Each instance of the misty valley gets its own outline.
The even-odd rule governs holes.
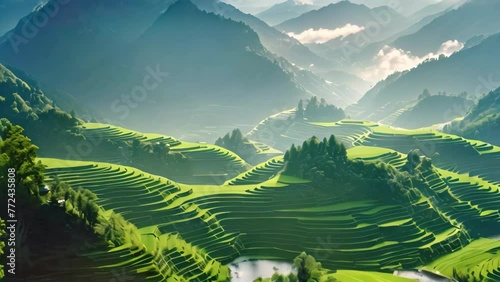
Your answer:
[[[173,0],[0,0],[0,281],[146,281],[321,282],[500,281],[500,21],[498,0]]]

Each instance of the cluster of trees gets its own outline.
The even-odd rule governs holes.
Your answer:
[[[462,92],[456,95],[452,95],[463,99],[467,99],[468,97],[472,99],[476,99],[478,98],[474,95],[469,95],[469,93],[465,91]],[[422,100],[428,98],[432,96],[431,92],[427,89],[424,89],[422,93],[418,96],[418,100]],[[438,91],[437,94],[439,96],[448,96],[448,93],[445,91]]]
[[[314,137],[306,141],[300,146],[297,147],[294,145],[286,152],[285,157],[286,164],[284,174],[312,180],[312,184],[321,189],[317,191],[324,191],[330,193],[333,191],[337,197],[349,199],[379,198],[382,200],[406,200],[412,186],[411,177],[408,173],[403,173],[398,171],[393,167],[382,162],[366,162],[359,160],[352,160],[347,157],[347,152],[345,146],[336,140],[332,134],[329,139],[325,138],[321,141]]]
[[[253,281],[255,282],[318,282],[327,274],[327,270],[323,269],[321,263],[316,261],[314,257],[303,252],[293,260],[294,269],[296,273],[293,272],[287,275],[276,273],[270,278],[259,278]],[[329,277],[324,281],[330,282],[337,281],[333,277]]]
[[[188,158],[180,152],[173,152],[168,144],[161,142],[152,143],[148,142],[144,142],[137,139],[132,140],[134,141],[118,142],[108,141],[107,147],[110,147],[110,150],[116,150],[118,149],[122,151],[122,155],[125,161],[130,163],[135,167],[142,169],[146,169],[151,172],[163,175],[166,168],[172,173],[185,173],[190,171]]]
[[[401,171],[407,172],[412,175],[416,173],[421,169],[426,170],[432,169],[432,159],[436,160],[440,157],[439,153],[435,153],[432,157],[432,158],[433,159],[424,156],[423,158],[420,154],[420,150],[416,149],[415,150],[411,150],[407,155],[407,161],[403,167],[402,166]]]
[[[94,227],[98,221],[98,219],[100,208],[95,202],[97,200],[97,196],[89,190],[81,188],[75,190],[65,183],[55,182],[50,185],[50,203],[54,205],[59,204],[59,201],[64,201],[63,204],[67,213],[71,215],[75,215],[85,223],[91,227]]]
[[[3,117],[0,121],[0,171],[4,172],[11,168],[15,169],[16,173],[16,206],[20,211],[27,210],[32,206],[38,206],[42,203],[39,193],[39,186],[42,185],[44,177],[43,173],[44,169],[43,165],[36,159],[38,147],[32,144],[30,139],[23,135],[24,129],[18,125],[14,125],[8,120]],[[4,173],[0,175],[0,199],[4,204],[8,195],[7,175]],[[0,217],[3,212],[7,211],[1,210]]]
[[[0,171],[5,171],[9,168],[14,168],[16,172],[16,187],[15,191],[16,207],[16,218],[27,230],[32,229],[33,232],[18,234],[17,240],[24,243],[22,247],[26,248],[31,245],[37,248],[42,248],[39,244],[39,236],[45,231],[39,230],[41,221],[62,221],[57,225],[61,232],[56,235],[64,236],[65,232],[79,232],[71,230],[86,230],[110,246],[118,246],[129,243],[138,248],[142,247],[138,230],[135,226],[113,212],[106,213],[96,204],[97,196],[90,191],[82,188],[75,190],[68,185],[57,180],[50,184],[50,192],[44,195],[40,194],[39,189],[44,183],[44,168],[41,162],[36,161],[38,147],[32,144],[30,139],[23,135],[23,128],[10,122],[6,119],[0,119]],[[9,196],[7,174],[0,174],[0,202],[6,203]],[[4,231],[2,218],[6,218],[7,209],[1,209],[0,214],[0,231]],[[0,265],[4,264],[4,257],[0,255]],[[0,254],[5,242],[0,241]],[[0,278],[4,274],[0,269]],[[0,238],[4,239],[1,233]]]
[[[302,120],[306,119],[310,121],[327,122],[333,122],[338,121],[345,118],[345,114],[343,110],[327,103],[325,99],[321,98],[318,102],[318,98],[314,96],[310,100],[306,100],[304,106],[304,103],[301,99],[298,104],[297,109],[295,116],[295,120]]]
[[[223,137],[216,140],[215,145],[225,148],[231,151],[236,152],[243,150],[245,150],[248,146],[250,142],[249,141],[246,137],[245,138],[240,130],[241,129],[234,129],[232,132],[228,133]]]
[[[67,184],[57,180],[50,185],[51,189],[50,202],[54,205],[59,204],[59,201],[64,200],[63,205],[66,214],[70,217],[76,217],[77,221],[87,226],[111,247],[115,247],[129,243],[137,247],[141,247],[139,232],[135,226],[127,221],[120,215],[112,211],[107,218],[104,214],[104,210],[96,204],[97,196],[89,190],[80,187],[76,190],[72,188]]]
[[[256,152],[255,146],[245,137],[243,135],[240,129],[234,129],[232,132],[228,133],[223,137],[216,140],[215,145],[225,148],[237,154],[243,158],[243,159],[247,159],[255,156]]]
[[[477,105],[472,108],[463,120],[454,122],[445,126],[443,130],[446,132],[472,139],[479,139],[495,145],[500,145],[500,87],[484,96],[478,101]]]

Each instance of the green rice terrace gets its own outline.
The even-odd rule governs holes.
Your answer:
[[[69,146],[69,150],[76,151],[74,159],[83,160],[99,161],[124,165],[129,165],[171,178],[176,181],[193,184],[200,184],[204,183],[221,184],[247,170],[250,166],[237,155],[230,151],[214,145],[183,142],[172,137],[158,134],[145,134],[123,128],[105,124],[91,123],[86,123],[76,129],[83,136],[85,141]],[[136,147],[160,145],[165,146],[172,157],[173,161],[167,162],[167,166],[152,162],[150,156],[134,158]],[[267,150],[272,150],[263,144],[259,144],[262,155]],[[79,147],[91,147],[87,149],[78,151]]]
[[[321,137],[334,134],[351,148],[347,150],[348,159],[361,160],[366,163],[383,162],[401,171],[407,162],[406,153],[414,149],[430,147],[439,154],[433,167],[418,166],[414,172],[425,180],[413,187],[420,192],[408,194],[402,202],[383,198],[346,201],[331,193],[319,193],[310,180],[283,174],[285,163],[283,157],[275,157],[252,168],[232,152],[211,145],[187,143],[166,136],[140,133],[101,124],[85,124],[81,131],[89,140],[96,136],[112,142],[124,142],[136,140],[147,143],[166,143],[172,151],[180,152],[196,164],[196,181],[183,184],[184,176],[175,179],[148,173],[144,170],[120,164],[122,159],[115,151],[108,155],[92,154],[84,161],[41,158],[48,178],[65,182],[75,188],[82,187],[98,195],[97,203],[107,211],[113,211],[138,228],[144,248],[139,250],[126,245],[107,251],[79,255],[101,262],[99,271],[121,267],[151,281],[229,281],[230,274],[228,264],[240,257],[281,261],[290,261],[303,251],[316,257],[327,271],[321,279],[335,278],[339,281],[415,281],[392,275],[395,270],[423,269],[453,277],[455,268],[485,281],[499,281],[498,252],[500,241],[486,238],[500,235],[500,215],[498,207],[500,200],[500,149],[490,145],[428,130],[402,131],[365,122],[343,121],[330,124],[294,123],[282,131],[275,145],[257,140],[283,151],[287,149],[285,142],[298,144],[314,135]],[[218,169],[226,170],[228,163],[238,167],[232,176],[219,177]],[[483,254],[471,261],[462,260],[478,249]],[[265,128],[266,120],[250,134],[250,139]],[[220,184],[200,185],[207,176],[219,179],[207,182]],[[465,162],[458,162],[457,157],[466,158]]]
[[[406,153],[417,148],[423,155],[433,158],[434,165],[443,169],[460,173],[465,173],[482,178],[492,183],[500,184],[500,147],[495,146],[481,141],[466,139],[458,136],[442,133],[430,128],[412,130],[398,129],[370,122],[347,120],[329,123],[308,122],[304,121],[298,122],[288,120],[291,113],[287,111],[270,117],[259,124],[247,135],[250,140],[266,141],[270,145],[280,150],[287,150],[291,144],[299,144],[314,135],[320,139],[334,135],[348,147],[361,146],[366,146],[388,148],[402,153]]]

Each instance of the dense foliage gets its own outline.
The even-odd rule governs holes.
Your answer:
[[[312,180],[312,184],[324,191],[333,192],[336,196],[349,199],[370,198],[379,198],[383,200],[396,199],[405,199],[412,190],[408,187],[412,187],[410,176],[408,174],[399,172],[391,166],[381,162],[366,162],[359,160],[354,160],[348,159],[345,146],[337,141],[333,135],[328,140],[325,138],[321,141],[314,137],[306,141],[300,146],[293,145],[285,154],[286,165],[284,174],[295,176],[306,179]]]
[[[137,247],[140,246],[139,234],[136,227],[123,219],[121,215],[111,212],[109,216],[104,216],[104,210],[97,205],[97,196],[88,189],[80,188],[77,191],[65,183],[57,181],[51,184],[50,203],[53,205],[60,205],[64,210],[68,217],[73,217],[93,231],[102,239],[112,247],[123,245],[127,243],[131,243]]]
[[[477,105],[473,107],[464,119],[460,121],[454,122],[444,128],[445,132],[454,134],[473,139],[479,139],[496,145],[500,145],[500,88],[489,93],[480,99]]]
[[[33,205],[38,206],[41,202],[39,195],[39,187],[43,182],[43,167],[40,162],[36,162],[36,156],[38,148],[32,144],[30,139],[23,135],[24,128],[12,124],[6,119],[0,119],[0,171],[6,172],[10,167],[16,170],[16,206],[21,210]],[[0,176],[0,199],[4,204],[7,196],[7,175],[3,172]],[[1,210],[0,215],[5,211]]]
[[[27,78],[30,82],[30,85],[20,79],[9,70],[0,64],[0,110],[3,118],[7,118],[9,121],[22,127],[25,129],[25,134],[37,144],[47,150],[57,151],[61,152],[60,148],[65,146],[66,142],[73,142],[76,140],[82,140],[73,134],[73,128],[82,122],[74,115],[68,114],[56,106],[54,102],[46,97],[33,79]],[[58,147],[53,145],[58,143]]]
[[[40,253],[47,252],[44,248],[47,242],[41,243],[41,238],[47,234],[52,234],[50,238],[54,245],[68,237],[79,237],[83,236],[90,240],[95,240],[106,243],[111,247],[129,244],[135,248],[142,248],[137,228],[112,211],[107,213],[96,204],[97,196],[90,191],[82,188],[75,190],[56,179],[54,183],[49,184],[50,191],[44,191],[44,168],[42,164],[36,161],[38,147],[32,144],[30,139],[23,135],[24,128],[12,124],[6,119],[0,119],[0,171],[6,172],[8,168],[14,168],[16,172],[16,187],[15,191],[16,207],[16,219],[28,232],[18,234],[16,239],[23,244],[19,252],[24,252],[30,248]],[[6,173],[1,173],[0,178],[0,201],[6,204],[8,195]],[[1,209],[0,218],[4,218],[6,209]],[[0,229],[3,233],[3,226],[4,222],[0,219]],[[0,244],[0,249],[5,245],[3,240]],[[50,231],[45,229],[50,225]],[[21,267],[27,267],[20,262]]]
[[[306,100],[305,105],[302,100],[299,101],[296,112],[295,117],[297,120],[301,120],[306,119],[309,121],[324,122],[331,122],[338,121],[345,118],[345,112],[340,108],[338,108],[333,105],[327,104],[326,100],[322,98],[319,102],[318,98],[314,96],[310,100]]]
[[[225,148],[235,153],[244,159],[251,163],[256,163],[251,161],[256,159],[257,150],[255,147],[247,138],[243,136],[242,132],[238,129],[234,129],[232,132],[228,133],[223,137],[216,140],[215,145]]]
[[[227,133],[224,137],[216,139],[215,145],[226,148],[227,149],[237,153],[248,148],[250,144],[249,145],[249,140],[243,136],[243,135],[239,129],[234,129],[231,133]]]

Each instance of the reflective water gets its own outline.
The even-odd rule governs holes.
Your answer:
[[[266,260],[251,260],[244,258],[239,258],[232,262],[229,266],[231,273],[232,278],[231,282],[251,282],[260,277],[269,278],[276,272],[287,275],[292,272],[293,268],[291,263],[285,262]]]

